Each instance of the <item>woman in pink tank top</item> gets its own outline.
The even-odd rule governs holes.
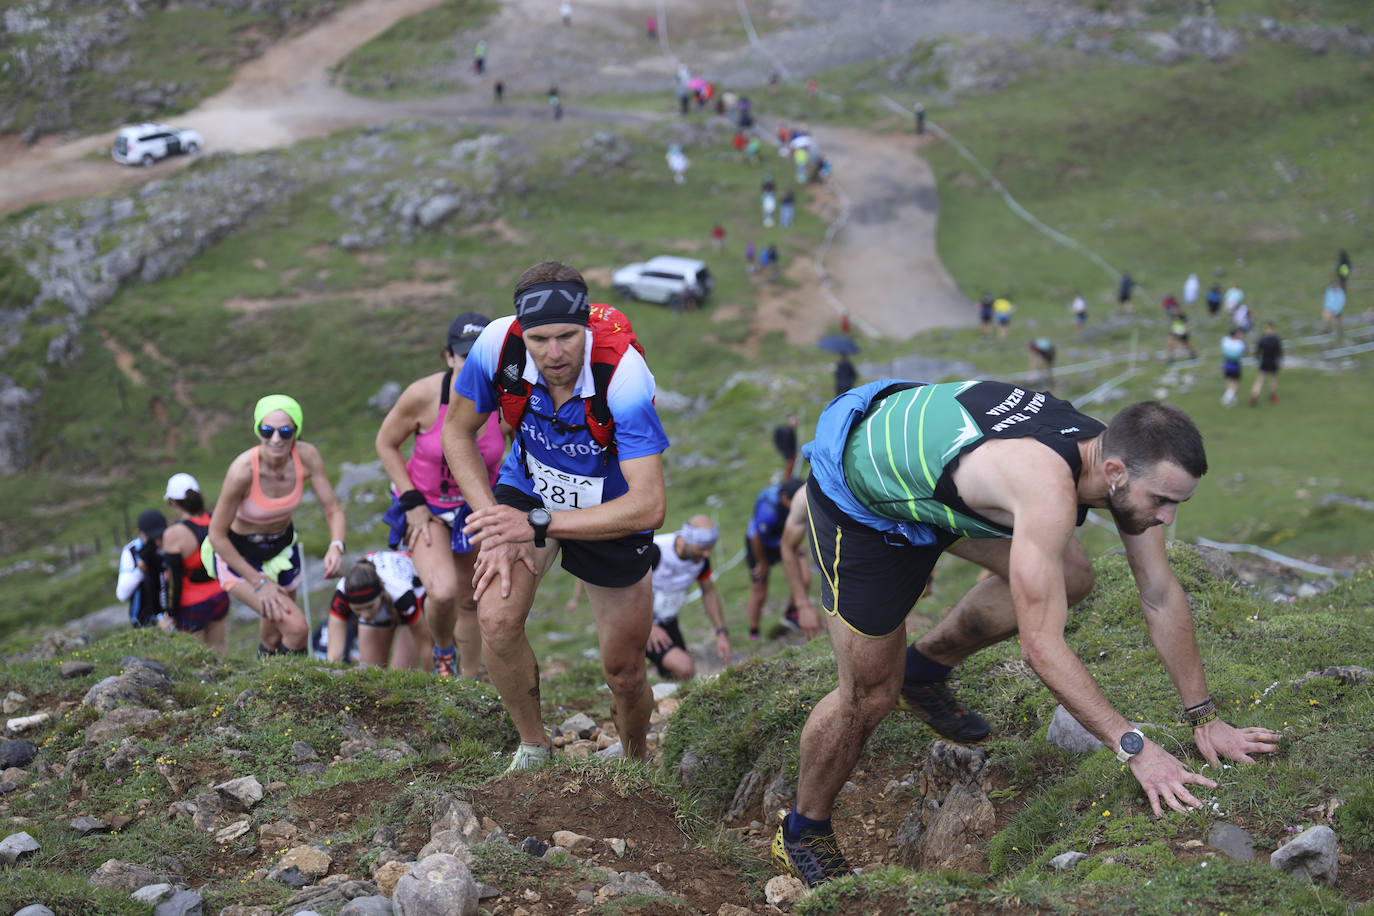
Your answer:
[[[304,653],[308,643],[308,623],[294,599],[302,567],[301,553],[292,522],[293,511],[299,506],[308,479],[327,521],[331,540],[325,556],[325,576],[331,578],[340,575],[347,527],[344,512],[330,484],[322,459],[316,447],[299,439],[303,415],[299,404],[288,396],[277,394],[260,398],[254,412],[254,428],[259,443],[236,457],[230,465],[214,511],[205,544],[214,552],[202,549],[204,569],[219,579],[222,588],[260,614],[260,655],[282,652]]]
[[[458,316],[450,325],[443,356],[449,369],[424,377],[408,386],[384,419],[375,441],[377,453],[394,487],[393,503],[383,519],[391,527],[390,546],[394,549],[404,541],[426,593],[425,612],[434,640],[434,672],[449,677],[456,669],[464,677],[478,678],[481,672],[481,639],[473,587],[475,550],[461,530],[469,508],[451,474],[444,456],[441,434],[454,379],[481,330],[490,322],[485,315],[469,313]],[[476,440],[492,482],[496,481],[507,443],[495,412]],[[414,437],[413,454],[407,459],[400,449],[409,438]]]

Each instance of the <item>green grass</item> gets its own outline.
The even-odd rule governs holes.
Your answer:
[[[435,8],[399,21],[381,35],[354,51],[335,68],[335,75],[349,91],[360,95],[383,98],[400,98],[430,95],[455,91],[453,74],[470,64],[471,47],[477,39],[459,44],[460,35],[484,25],[500,6],[493,0],[446,0]]]

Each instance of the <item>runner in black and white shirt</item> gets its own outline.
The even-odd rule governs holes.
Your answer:
[[[687,649],[678,622],[678,615],[694,584],[700,587],[703,606],[715,629],[717,650],[726,665],[731,659],[731,647],[724,622],[721,599],[712,581],[710,554],[720,534],[717,527],[705,514],[692,517],[679,531],[656,535],[651,549],[654,620],[645,653],[663,677],[689,681],[695,674],[695,664]]]
[[[422,616],[424,590],[409,554],[403,551],[373,551],[360,558],[339,581],[330,606],[327,660],[344,661],[348,627],[352,618],[357,617],[359,660],[362,666],[388,666],[394,669],[422,668],[421,660],[428,662],[432,648],[432,639]]]

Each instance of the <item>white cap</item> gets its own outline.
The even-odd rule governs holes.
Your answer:
[[[180,500],[185,498],[188,491],[192,490],[200,492],[200,486],[193,476],[184,472],[180,472],[173,475],[168,481],[164,498],[171,500]]]

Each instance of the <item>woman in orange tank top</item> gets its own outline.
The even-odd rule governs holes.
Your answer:
[[[325,578],[336,578],[341,572],[347,521],[333,490],[317,448],[298,439],[303,419],[300,406],[292,397],[276,394],[260,399],[254,411],[254,427],[260,443],[236,457],[229,469],[211,520],[209,539],[214,551],[214,572],[224,589],[260,614],[260,655],[281,652],[304,654],[308,644],[308,625],[294,598],[301,570],[301,554],[292,523],[292,513],[300,502],[308,478],[328,524],[331,540],[325,556]]]

